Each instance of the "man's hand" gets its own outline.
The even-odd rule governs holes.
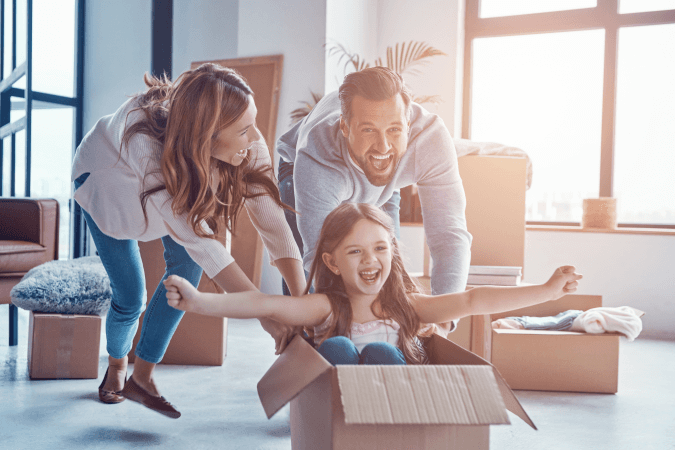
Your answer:
[[[272,319],[259,319],[262,327],[267,332],[275,339],[275,354],[278,355],[282,353],[288,344],[296,334],[302,334],[302,327],[296,326],[297,327],[282,324]]]
[[[167,291],[166,295],[168,304],[172,307],[184,311],[195,311],[196,308],[200,300],[201,293],[189,282],[185,279],[176,275],[171,275],[165,280],[163,282]]]

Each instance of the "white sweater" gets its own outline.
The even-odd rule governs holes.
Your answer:
[[[197,237],[187,219],[187,215],[175,216],[171,208],[172,197],[164,189],[149,196],[146,206],[148,220],[146,224],[139,195],[148,188],[164,184],[159,162],[163,147],[158,142],[143,134],[136,134],[120,154],[121,142],[126,124],[130,125],[144,116],[140,110],[127,115],[138,103],[132,99],[123,104],[114,114],[101,118],[94,127],[84,138],[75,155],[71,176],[72,180],[89,171],[90,175],[73,197],[92,218],[103,233],[117,239],[129,239],[149,241],[168,235],[185,248],[194,261],[201,266],[209,277],[213,277],[235,260],[219,240]],[[268,195],[245,200],[245,207],[254,225],[260,234],[269,253],[271,263],[280,258],[290,258],[301,260],[301,256],[285,219],[283,211]],[[271,160],[264,140],[253,144],[250,154],[254,166],[271,165]],[[204,228],[210,232],[204,223]]]

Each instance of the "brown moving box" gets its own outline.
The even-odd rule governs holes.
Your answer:
[[[466,198],[466,212],[467,229],[473,238],[471,248],[471,265],[524,267],[525,239],[525,204],[527,172],[525,159],[499,156],[464,156],[457,159]],[[489,329],[484,326],[485,316],[475,316],[461,319],[456,330],[448,334],[447,338],[465,349],[489,360],[489,353],[483,352],[491,338]],[[427,293],[431,292],[430,286],[431,262],[429,247],[424,242],[424,262],[423,275],[416,277]]]
[[[28,359],[29,375],[31,379],[98,379],[98,370],[101,327],[101,317],[88,315],[52,314],[31,312],[29,318]]]
[[[490,354],[492,363],[499,371],[512,389],[602,393],[616,393],[618,389],[618,370],[620,333],[592,334],[563,331],[492,330],[491,349],[485,349],[486,354]],[[569,294],[557,300],[530,307],[492,315],[484,326],[491,327],[491,321],[501,318],[526,316],[541,317],[552,316],[568,310],[585,310],[602,306],[602,296]]]
[[[227,319],[190,313],[186,313],[179,324],[171,340],[164,357],[161,362],[167,364],[196,365],[219,366],[223,364],[227,349]],[[147,290],[147,302],[151,299],[155,289],[165,272],[165,263],[163,257],[163,246],[160,239],[148,242],[139,242],[140,249],[144,267]],[[135,362],[135,349],[140,337],[144,315],[143,313],[139,320],[139,326],[133,341],[133,346],[129,354],[129,362]],[[214,286],[204,274],[199,285],[199,290],[207,292],[216,292]]]
[[[432,364],[420,366],[332,366],[302,338],[296,336],[258,383],[258,393],[268,418],[290,401],[291,440],[293,449],[439,449],[456,448],[489,449],[489,424],[509,424],[506,408],[537,429],[497,370],[484,360],[435,334],[425,346]]]

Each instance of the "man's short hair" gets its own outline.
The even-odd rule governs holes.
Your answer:
[[[341,104],[341,112],[344,120],[349,124],[351,117],[351,107],[354,96],[360,96],[369,100],[380,101],[384,101],[400,94],[404,103],[408,119],[410,116],[411,93],[407,87],[401,75],[386,67],[377,66],[365,69],[346,75],[342,84],[339,89],[339,97]]]

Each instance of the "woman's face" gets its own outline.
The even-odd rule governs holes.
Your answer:
[[[238,167],[248,155],[252,143],[260,139],[261,135],[255,124],[256,122],[257,109],[253,97],[249,95],[249,103],[247,108],[240,118],[231,125],[217,133],[212,151],[212,157],[219,160]]]
[[[391,239],[388,231],[380,225],[367,219],[360,219],[348,234],[331,254],[325,252],[322,256],[329,269],[342,277],[345,287],[348,296],[377,296],[384,284],[390,273],[392,258]]]

